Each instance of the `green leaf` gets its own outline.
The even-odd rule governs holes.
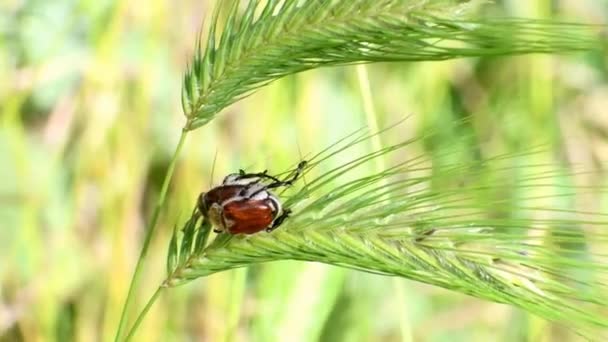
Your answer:
[[[167,259],[167,281],[165,281],[164,286],[175,286],[178,282],[168,280],[172,279],[177,279],[181,277],[181,273],[184,268],[188,268],[194,258],[204,252],[212,228],[210,222],[200,215],[197,208],[183,226],[181,239],[179,238],[177,228],[174,232],[170,241]],[[221,239],[215,238],[213,246],[217,246]]]
[[[199,216],[194,214],[187,222],[183,230],[183,235],[181,239],[181,242],[179,250],[179,265],[183,264],[190,255],[192,251],[192,247],[195,239],[196,232],[196,228]]]
[[[208,238],[212,227],[209,221],[205,219],[203,219],[200,226],[198,227],[196,235],[194,248],[193,253],[195,254],[199,254],[203,251],[207,244]]]
[[[167,275],[169,276],[175,268],[177,264],[179,255],[178,256],[177,231],[177,227],[175,227],[170,241],[168,253],[167,258]]]

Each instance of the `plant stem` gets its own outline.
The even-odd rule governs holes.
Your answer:
[[[163,286],[159,286],[155,292],[149,300],[144,308],[137,318],[134,324],[130,330],[125,338],[125,342],[130,340],[133,336],[133,335],[136,331],[143,320],[143,319],[158,297],[163,289],[166,288]]]
[[[378,132],[379,128],[376,111],[375,111],[367,67],[363,64],[358,64],[356,68],[364,110],[369,129],[373,132]],[[393,278],[393,286],[394,290],[397,295],[398,304],[397,305],[400,325],[401,341],[406,342],[412,341],[412,335],[410,321],[406,310],[405,301],[405,292],[403,280],[398,278]],[[372,147],[374,151],[379,151],[384,147],[379,135],[375,134],[371,139]],[[376,158],[376,172],[383,172],[386,168],[385,162],[384,158]],[[386,179],[382,183],[386,186]]]
[[[363,63],[356,66],[357,75],[363,107],[368,127],[371,132],[379,132],[379,126],[377,122],[377,117],[373,101],[367,68]],[[373,149],[377,151],[381,150],[382,144],[378,135],[373,135],[371,140]],[[383,159],[378,157],[377,162],[378,171],[384,170]]]
[[[118,328],[115,338],[115,341],[119,341],[126,323],[127,312],[134,299],[133,293],[138,286],[141,276],[143,266],[156,225],[161,209],[164,204],[165,199],[168,188],[175,166],[179,154],[183,146],[188,130],[183,129],[175,151],[173,155],[166,174],[163,183],[159,197],[153,212],[151,220],[146,230],[144,243],[132,277],[126,300],[123,306]]]
[[[229,300],[228,313],[227,317],[228,321],[226,330],[225,341],[229,342],[234,340],[234,336],[238,328],[240,318],[243,305],[243,298],[245,297],[246,281],[248,268],[241,268],[232,271],[231,278],[231,285],[229,291],[230,296]]]

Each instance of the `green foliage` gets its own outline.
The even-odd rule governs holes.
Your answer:
[[[359,63],[403,61],[435,61],[463,57],[494,56],[587,50],[597,44],[588,26],[520,19],[470,19],[468,13],[478,5],[479,1],[374,0],[331,0],[248,1],[244,12],[240,11],[238,0],[234,0],[223,25],[220,21],[220,10],[216,11],[209,28],[209,33],[205,44],[198,43],[193,61],[185,74],[182,91],[182,106],[188,121],[186,129],[194,129],[208,122],[224,108],[261,87],[281,77],[318,67]]]
[[[292,341],[295,334],[303,341],[581,341],[572,332],[511,305],[503,305],[404,278],[379,276],[315,262],[284,261],[259,264],[264,260],[293,257],[330,262],[348,254],[350,265],[374,273],[404,273],[404,264],[413,266],[406,277],[445,283],[500,300],[495,286],[468,277],[470,261],[505,284],[507,300],[518,290],[549,288],[534,297],[522,295],[521,308],[551,295],[550,308],[560,299],[569,307],[546,317],[559,319],[575,305],[589,317],[576,313],[562,325],[577,327],[595,340],[608,340],[592,330],[606,296],[605,218],[597,213],[608,213],[605,162],[608,158],[608,58],[604,50],[560,56],[537,55],[508,58],[479,57],[432,63],[389,63],[327,68],[285,77],[262,89],[256,87],[283,73],[313,59],[289,61],[290,53],[331,56],[326,50],[309,50],[295,43],[306,40],[321,47],[324,41],[310,36],[315,32],[344,38],[344,27],[358,34],[340,12],[335,26],[320,17],[308,21],[321,23],[305,36],[283,34],[289,27],[277,23],[270,46],[257,42],[256,59],[223,57],[232,62],[220,77],[222,93],[239,88],[261,90],[197,132],[188,133],[181,153],[172,154],[183,122],[199,120],[196,113],[182,118],[179,102],[184,65],[193,48],[198,23],[217,3],[222,9],[216,16],[216,52],[234,2],[225,0],[150,1],[144,6],[119,0],[0,1],[0,341],[112,340],[119,320],[126,330],[117,338],[145,341],[210,340]],[[521,17],[601,24],[608,21],[608,2],[595,0],[562,1],[540,0],[468,2],[426,0],[409,3],[420,5],[417,18],[448,23],[444,27],[424,26],[413,16],[410,47],[395,52],[425,60],[439,53],[434,46],[476,54],[500,41],[507,56],[516,43],[523,50],[562,40],[568,52],[589,41],[586,27],[514,18]],[[237,169],[278,171],[297,161],[300,157],[314,162],[303,179],[286,192],[277,194],[294,209],[293,221],[272,234],[262,233],[248,238],[210,235],[213,246],[204,251],[181,239],[194,231],[200,246],[206,243],[201,221],[183,230],[198,194]],[[409,114],[408,124],[337,154],[326,152],[320,157],[309,156],[365,123],[364,111],[372,131]],[[316,179],[355,158],[427,132],[430,127],[438,132],[335,177]],[[485,25],[488,41],[467,31],[444,39],[421,39],[424,33],[476,28],[475,22],[494,22],[493,16],[535,29],[505,30],[501,26]],[[368,230],[357,222],[343,235],[338,227],[353,219],[394,210],[405,212],[370,222]],[[233,101],[232,97],[209,96],[199,123]],[[551,153],[522,153],[516,148],[551,141]],[[123,304],[142,242],[145,248],[127,303]],[[412,170],[385,171],[418,155],[421,165],[411,161]],[[168,245],[174,228],[168,283],[163,269]],[[239,266],[173,289],[166,286],[186,283],[198,275]],[[205,57],[210,19],[196,51]],[[236,17],[238,23],[250,2],[241,0]],[[400,199],[392,209],[380,207],[385,199]],[[258,1],[254,19],[260,16],[268,1]],[[468,118],[470,123],[454,128],[454,118]],[[367,258],[356,241],[370,245]],[[331,246],[330,255],[312,241]],[[365,189],[384,193],[355,196]],[[283,22],[302,28],[296,21],[283,17]],[[361,31],[367,21],[356,13]],[[363,178],[386,175],[381,182]],[[362,212],[344,212],[347,207],[361,208]],[[386,31],[387,37],[399,37],[399,32]],[[448,226],[441,230],[421,222]],[[550,279],[565,284],[562,292]],[[409,43],[392,39],[390,46]]]
[[[568,322],[583,334],[591,326],[608,327],[608,323],[599,312],[608,302],[595,291],[602,290],[579,281],[563,268],[587,270],[585,277],[606,271],[601,263],[573,260],[584,240],[579,225],[602,226],[608,222],[603,215],[583,222],[577,210],[530,206],[537,197],[522,197],[513,205],[493,195],[493,191],[520,191],[531,187],[541,188],[546,180],[555,180],[554,170],[536,172],[533,165],[515,165],[508,155],[473,163],[438,164],[436,169],[424,165],[431,161],[418,157],[399,161],[396,165],[374,174],[345,179],[344,175],[366,163],[408,146],[410,140],[362,156],[317,177],[284,203],[298,211],[279,232],[248,237],[221,235],[205,248],[210,229],[209,224],[195,212],[186,224],[180,238],[176,230],[171,239],[167,264],[168,276],[163,286],[174,286],[215,272],[262,262],[288,259],[323,262],[382,274],[401,276],[498,302],[512,304],[549,319]],[[589,26],[520,19],[471,19],[470,14],[481,2],[394,0],[369,1],[333,0],[248,1],[243,10],[236,0],[231,2],[225,20],[220,21],[221,11],[216,9],[205,44],[200,36],[194,58],[184,77],[182,92],[182,107],[187,119],[182,135],[209,122],[218,112],[261,87],[284,76],[319,67],[363,63],[405,61],[436,61],[456,58],[590,50],[595,41]],[[491,168],[496,176],[522,170],[533,170],[532,174],[516,183],[493,179],[486,184],[475,182]],[[322,153],[311,159],[309,169],[324,166],[322,162],[370,137],[357,137],[336,151]],[[557,212],[567,217],[539,218],[529,213]],[[141,253],[143,260],[154,226],[154,220]],[[551,199],[572,196],[567,192],[546,197]],[[559,244],[548,250],[545,239]],[[606,235],[597,234],[597,241],[605,243]],[[414,171],[421,172],[421,176],[406,176]],[[583,310],[578,307],[582,302],[590,307]],[[507,217],[515,211],[522,217]]]
[[[206,246],[211,228],[211,226],[207,220],[202,219],[198,213],[194,213],[190,219],[186,223],[183,229],[181,238],[177,236],[179,232],[175,230],[172,236],[167,257],[167,273],[171,279],[173,274],[179,274],[184,267],[188,267],[189,263],[193,255],[198,255],[202,254]]]
[[[173,266],[164,285],[174,286],[220,271],[260,263],[287,259],[319,262],[381,274],[405,277],[500,303],[511,304],[550,320],[560,321],[581,334],[593,336],[596,328],[608,328],[608,321],[603,311],[608,304],[606,276],[608,272],[602,253],[592,252],[608,243],[608,234],[603,230],[608,224],[608,215],[576,209],[575,200],[586,193],[607,194],[607,188],[586,189],[562,182],[578,175],[549,164],[528,164],[524,162],[542,153],[542,149],[490,157],[471,163],[460,162],[432,167],[432,162],[422,155],[404,158],[404,149],[420,140],[433,139],[430,132],[426,136],[385,147],[379,151],[361,156],[336,168],[324,170],[286,198],[285,204],[295,212],[277,231],[246,236],[219,235],[204,251],[200,246],[192,249],[192,241],[208,234],[208,229],[196,230],[191,220],[185,226],[181,249],[171,247],[169,260],[180,259],[179,267]],[[358,133],[312,158],[307,173],[312,173],[317,168],[324,169],[324,163],[367,141],[371,136]],[[350,177],[359,170],[368,170],[377,158],[400,160],[380,173]],[[534,192],[544,188],[558,189],[557,193],[540,196]],[[568,205],[544,204],[546,200],[563,202]],[[457,154],[455,148],[440,153]],[[179,245],[174,234],[172,246]],[[516,204],[508,203],[517,196]]]
[[[487,192],[508,192],[541,187],[557,178],[554,170],[535,171],[538,165],[516,165],[516,155],[500,156],[471,165],[464,163],[445,165],[438,169],[425,167],[428,161],[418,157],[403,161],[380,172],[337,184],[350,171],[376,158],[386,158],[386,154],[400,150],[412,142],[407,141],[364,156],[324,173],[288,199],[284,204],[297,210],[281,230],[275,233],[243,237],[221,236],[205,249],[194,241],[206,241],[210,228],[203,222],[204,229],[196,230],[198,218],[196,213],[185,226],[180,249],[176,233],[172,238],[169,253],[167,286],[172,286],[219,271],[262,262],[288,259],[323,262],[382,274],[402,276],[498,302],[512,304],[552,320],[570,321],[575,329],[584,330],[590,326],[608,327],[608,321],[601,316],[599,308],[608,305],[607,299],[596,292],[606,285],[600,282],[581,282],[571,271],[576,270],[591,278],[606,271],[606,266],[598,262],[571,256],[587,256],[581,225],[600,227],[608,223],[602,214],[581,222],[579,210],[529,206],[540,198],[534,196],[521,198],[514,205]],[[472,20],[464,16],[477,3],[444,1],[293,1],[248,2],[244,12],[239,11],[238,1],[234,1],[221,30],[218,9],[212,21],[205,46],[198,45],[196,56],[184,79],[181,104],[188,119],[187,130],[203,125],[222,109],[260,87],[283,76],[322,66],[388,61],[428,61],[463,57],[580,50],[589,49],[593,43],[588,27],[527,20]],[[516,183],[494,179],[488,184],[475,182],[491,168],[493,178],[524,169],[533,172]],[[366,139],[359,136],[336,151],[311,158],[311,166],[318,167],[325,160]],[[564,192],[553,196],[563,199],[581,190],[563,185]],[[538,218],[530,213],[560,213],[557,218]],[[608,236],[599,232],[594,238],[604,244]],[[504,217],[503,213],[519,212],[521,217]],[[407,177],[414,171],[422,172],[421,176]],[[431,184],[446,184],[437,190]],[[553,246],[548,248],[544,240],[550,240]],[[453,179],[463,182],[454,187]],[[581,302],[588,306],[581,311]]]

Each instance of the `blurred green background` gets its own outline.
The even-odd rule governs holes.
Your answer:
[[[139,251],[143,231],[183,125],[180,102],[181,76],[194,49],[195,35],[214,2],[202,0],[147,0],[123,1],[101,0],[3,0],[0,4],[0,341],[104,341],[113,339],[124,298]],[[136,336],[141,341],[543,341],[578,340],[577,336],[511,307],[491,303],[417,283],[314,264],[285,261],[213,275],[167,292],[155,305]],[[407,64],[380,64],[368,66],[373,103],[381,126],[409,117],[399,136],[413,136],[431,127],[446,131],[435,144],[452,144],[452,139],[466,133],[476,136],[475,147],[483,151],[514,151],[523,146],[550,141],[559,147],[556,158],[596,169],[601,161],[608,160],[608,56],[596,53],[559,56],[531,56]],[[214,181],[239,168],[282,170],[298,161],[302,154],[315,152],[367,123],[355,66],[315,70],[283,79],[225,110],[215,121],[191,134],[178,164],[148,263],[137,305],[141,306],[163,277],[167,242],[174,225],[185,221],[199,192],[210,187],[213,160],[217,152]],[[608,22],[608,2],[601,0],[497,0],[492,14],[603,23]],[[453,129],[453,120],[470,119],[465,133]],[[605,181],[598,177],[586,180],[590,186]]]

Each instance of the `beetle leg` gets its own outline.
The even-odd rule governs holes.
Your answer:
[[[291,179],[287,179],[283,181],[277,180],[274,182],[268,185],[267,188],[270,189],[279,187],[284,186],[290,186],[298,179],[301,174],[303,170],[307,165],[307,161],[301,161],[297,166],[297,167],[293,173],[293,176],[291,176]]]
[[[273,181],[275,183],[280,182],[282,181],[273,176],[267,174],[268,170],[264,170],[263,172],[253,173],[245,173],[244,170],[240,169],[239,172],[239,178],[256,178],[254,177],[269,179]]]
[[[261,176],[266,175],[268,170],[265,170],[261,172],[251,173],[246,173],[243,169],[239,169],[239,176],[246,178],[247,177]]]
[[[275,219],[270,227],[266,228],[266,232],[270,232],[278,228],[284,221],[284,220],[288,218],[291,213],[291,210],[289,209],[284,209],[281,215]]]

